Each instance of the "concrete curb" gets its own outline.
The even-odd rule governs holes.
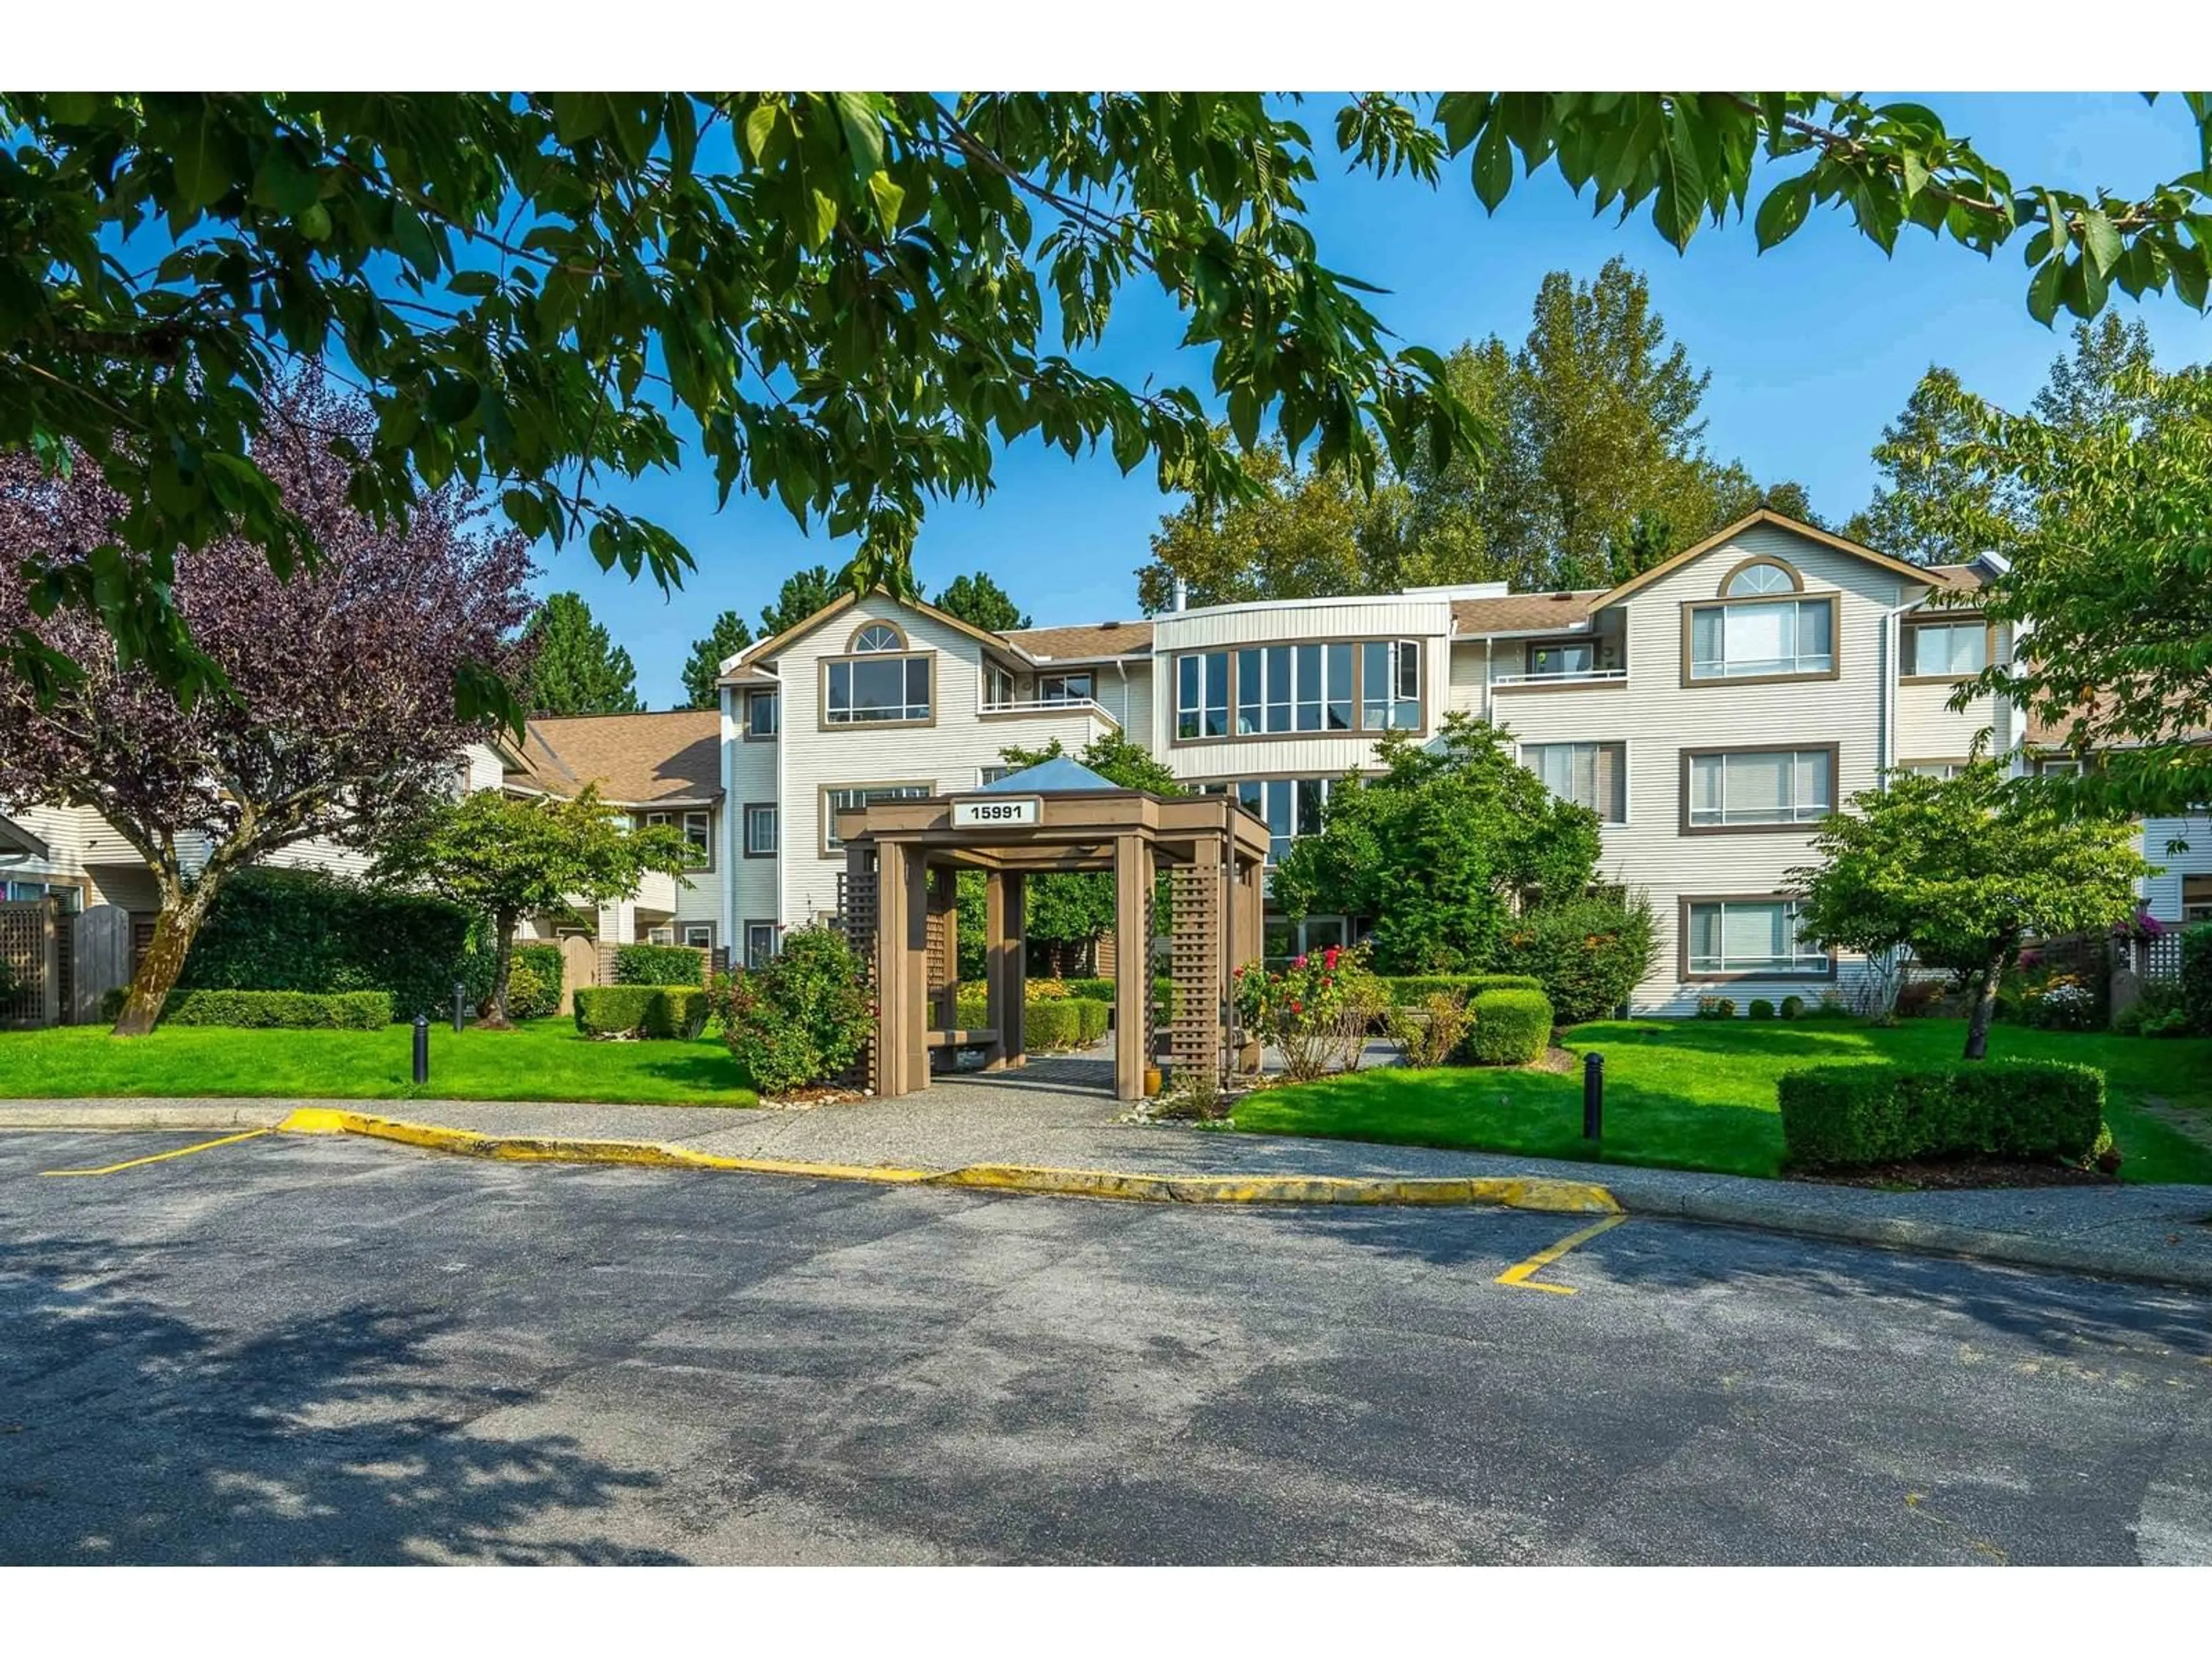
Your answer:
[[[1827,1216],[1726,1194],[1693,1194],[1677,1196],[1652,1194],[1638,1199],[1630,1212],[1640,1217],[1729,1225],[1787,1235],[2006,1266],[2070,1273],[2164,1286],[2212,1291],[2212,1262],[2166,1258],[2149,1246],[2107,1244],[1927,1223],[1900,1218]]]
[[[1277,1176],[1166,1176],[1036,1166],[975,1165],[943,1171],[731,1158],[655,1142],[495,1135],[343,1110],[316,1108],[293,1111],[277,1126],[284,1133],[352,1133],[458,1155],[510,1161],[559,1162],[725,1170],[886,1184],[923,1184],[1030,1194],[1154,1202],[1407,1206],[1486,1205],[1564,1213],[1620,1213],[1620,1207],[1606,1189],[1590,1183],[1536,1178],[1420,1179]]]
[[[216,1131],[278,1127],[292,1109],[242,1097],[234,1104],[222,1102],[181,1104],[152,1098],[142,1105],[128,1103],[100,1107],[96,1114],[65,1103],[27,1107],[0,1103],[0,1130],[142,1130]]]

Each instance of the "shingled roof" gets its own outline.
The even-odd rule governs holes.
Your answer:
[[[1451,604],[1455,635],[1462,636],[1567,629],[1587,621],[1594,600],[1601,596],[1604,589],[1540,594],[1511,594],[1492,598],[1455,599]]]
[[[714,800],[721,798],[719,712],[684,710],[647,714],[533,718],[528,724],[523,754],[528,781],[548,793],[570,796],[592,782],[609,802],[632,805]]]
[[[1079,661],[1146,653],[1152,649],[1153,625],[1150,619],[1011,630],[1003,637],[1031,656],[1057,661]]]

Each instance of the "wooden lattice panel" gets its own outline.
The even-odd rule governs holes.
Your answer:
[[[1177,866],[1170,872],[1170,968],[1174,993],[1169,1018],[1169,1054],[1178,1079],[1218,1079],[1220,1057],[1219,1001],[1224,921],[1219,872],[1212,866]]]
[[[879,983],[878,956],[878,884],[872,870],[855,882],[845,872],[838,873],[838,914],[848,943],[858,959],[861,979],[872,1003]],[[872,1093],[878,1092],[879,1075],[872,1036],[857,1061],[842,1079],[847,1086]]]
[[[5,962],[16,988],[12,994],[0,998],[0,1026],[44,1024],[46,1020],[47,978],[54,968],[49,942],[52,925],[47,903],[44,899],[0,902],[0,962]]]

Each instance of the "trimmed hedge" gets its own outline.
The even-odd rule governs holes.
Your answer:
[[[1086,997],[1072,997],[1027,1001],[1024,1006],[1024,1035],[1027,1049],[1036,1051],[1085,1046],[1103,1037],[1109,1026],[1110,1006],[1106,1002]],[[988,1022],[988,1003],[981,998],[961,998],[956,1004],[955,1019],[962,1029],[982,1029]]]
[[[252,990],[317,993],[385,991],[398,1017],[449,1010],[454,979],[464,977],[470,916],[466,909],[441,898],[386,890],[313,869],[264,868],[242,870],[225,883],[193,942],[177,985],[179,990]]]
[[[383,991],[316,993],[287,990],[172,990],[166,1002],[161,1021],[172,1025],[279,1029],[378,1030],[393,1022],[393,997]]]
[[[1400,1006],[1418,1006],[1435,994],[1462,994],[1470,1000],[1484,993],[1495,990],[1543,990],[1542,981],[1531,975],[1515,974],[1474,974],[1462,975],[1381,976],[1394,1004]]]
[[[703,1030],[708,1013],[708,991],[697,986],[616,986],[577,988],[574,996],[574,1017],[577,1030],[587,1036],[604,1038],[626,1036],[660,1040],[696,1038]]]
[[[1915,1066],[1871,1065],[1816,1068],[1784,1073],[1777,1083],[1789,1166],[1808,1170],[1922,1158],[1982,1156],[2079,1161],[2089,1156],[2101,1128],[2106,1084],[2101,1072],[2076,1063],[2044,1060],[1984,1060]]]
[[[1504,988],[1484,991],[1471,1000],[1474,1024],[1465,1043],[1474,1062],[1480,1065],[1528,1065],[1542,1057],[1550,1044],[1553,1022],[1552,1004],[1540,991],[1524,988]]]
[[[704,953],[693,947],[643,944],[618,945],[614,953],[613,969],[615,984],[663,986],[703,984]]]
[[[2212,1034],[2212,922],[2195,924],[2182,933],[2180,981],[2182,1000],[2191,1029],[2199,1033]]]

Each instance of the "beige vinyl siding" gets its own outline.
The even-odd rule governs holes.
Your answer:
[[[1945,705],[1954,686],[1934,684],[1900,684],[1895,688],[1898,751],[1899,760],[1926,758],[1966,758],[1978,734],[1986,728],[1992,729],[1992,751],[1996,753],[1996,700],[1990,696],[1978,697],[1966,711],[1952,712]]]
[[[1489,646],[1483,641],[1463,641],[1449,643],[1449,677],[1444,703],[1445,709],[1480,716],[1486,713],[1489,666]]]
[[[1498,714],[1520,743],[1626,740],[1629,823],[1604,828],[1601,878],[1650,891],[1659,934],[1658,965],[1632,1000],[1638,1012],[1688,1013],[1711,988],[1683,979],[1678,969],[1679,902],[1683,896],[1741,896],[1787,890],[1790,867],[1812,861],[1810,830],[1735,836],[1680,835],[1681,750],[1754,744],[1785,750],[1833,742],[1838,750],[1833,787],[1838,801],[1876,782],[1883,675],[1893,670],[1884,652],[1885,613],[1917,593],[1889,572],[1775,526],[1759,525],[1628,598],[1626,634],[1627,689],[1565,689],[1498,700]],[[1781,558],[1801,572],[1808,596],[1836,594],[1838,677],[1779,683],[1681,684],[1682,605],[1715,598],[1725,574],[1754,555]],[[1734,981],[1723,988],[1741,1004],[1752,997],[1816,993],[1779,978]],[[1847,957],[1841,970],[1847,981],[1857,967]]]

